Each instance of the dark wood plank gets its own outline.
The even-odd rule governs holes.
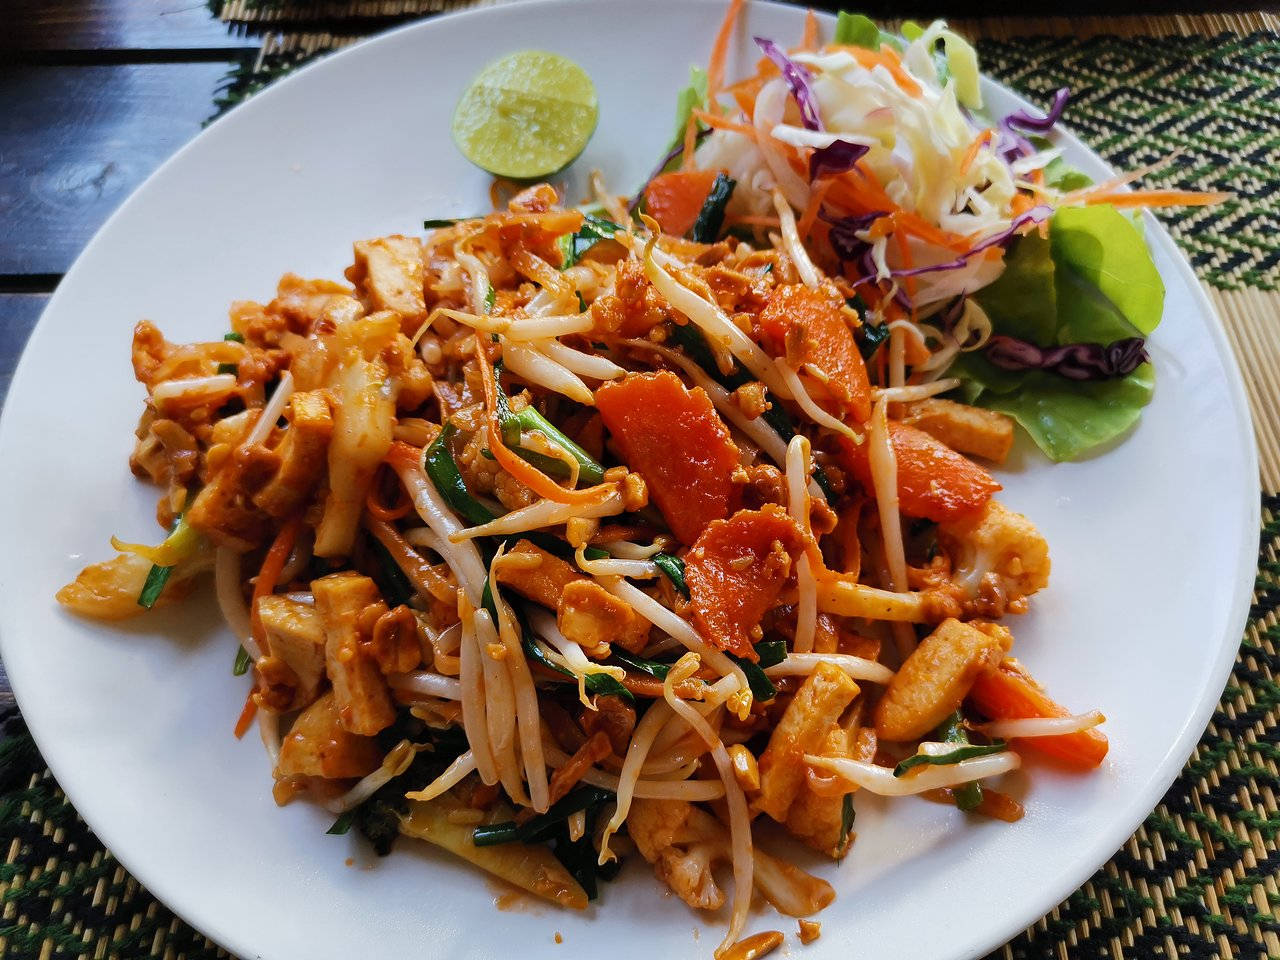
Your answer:
[[[200,130],[201,123],[211,115],[217,86],[231,68],[229,63],[193,63],[98,66],[0,66],[0,211],[0,275],[62,274],[108,214],[159,164]]]
[[[29,335],[49,298],[49,293],[17,293],[13,294],[0,294],[0,407],[2,407],[12,376]]]
[[[3,14],[6,27],[0,33],[0,51],[37,51],[176,50],[199,51],[256,48],[258,43],[239,28],[234,29],[214,17],[204,0],[5,0]]]

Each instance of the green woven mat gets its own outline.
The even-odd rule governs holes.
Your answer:
[[[1280,496],[1264,496],[1255,603],[1230,682],[1197,751],[1159,806],[1110,862],[1068,900],[991,957],[1012,960],[1079,958],[1194,960],[1213,958],[1280,959],[1279,734]],[[1221,291],[1275,290],[1280,284],[1280,192],[1274,171],[1280,160],[1280,35],[1266,30],[1197,36],[1030,36],[1004,31],[980,40],[981,59],[990,74],[1039,101],[1062,84],[1075,89],[1069,123],[1101,154],[1121,168],[1133,168],[1181,151],[1174,163],[1146,179],[1145,185],[1233,191],[1238,199],[1221,207],[1162,216],[1204,280]],[[17,960],[152,958],[201,960],[227,956],[148,895],[98,843],[46,770],[20,718],[11,715],[0,728],[0,839],[6,856],[0,871],[0,956]],[[272,34],[255,68],[230,75],[219,108],[226,108],[302,62],[352,38],[333,34]],[[1276,315],[1266,305],[1247,321],[1276,343]]]

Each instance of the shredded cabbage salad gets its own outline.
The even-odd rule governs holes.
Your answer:
[[[1083,457],[1129,430],[1152,395],[1154,379],[1144,342],[1161,318],[1164,290],[1133,211],[1142,207],[1219,202],[1223,195],[1127,189],[1144,170],[1097,184],[1064,163],[1054,132],[1070,101],[1069,89],[1058,90],[1043,115],[1022,108],[1002,117],[986,112],[975,49],[940,20],[925,26],[907,22],[900,36],[883,32],[867,17],[841,12],[829,42],[822,43],[812,17],[802,43],[787,50],[774,37],[752,37],[762,56],[753,75],[725,83],[724,62],[738,4],[733,4],[706,71],[696,69],[678,100],[676,138],[642,196],[648,201],[659,178],[716,171],[736,184],[723,208],[725,232],[754,238],[775,229],[798,264],[814,262],[840,285],[865,326],[894,330],[883,358],[890,387],[956,377],[958,397],[1014,416],[1049,457],[1060,461]],[[792,231],[777,204],[779,194],[796,226]]]

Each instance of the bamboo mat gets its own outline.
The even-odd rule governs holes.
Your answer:
[[[1143,186],[1232,191],[1237,199],[1218,207],[1161,215],[1203,281],[1241,366],[1254,416],[1260,455],[1263,516],[1254,604],[1235,668],[1209,727],[1181,775],[1140,829],[1082,888],[988,960],[1253,960],[1280,959],[1280,721],[1280,176],[1280,17],[1264,13],[1109,18],[977,19],[955,23],[976,40],[985,71],[1041,104],[1060,85],[1075,91],[1067,122],[1100,154],[1121,169],[1134,169],[1176,152],[1177,162],[1143,181]],[[0,733],[0,957],[27,960],[143,958],[201,960],[227,956],[150,897],[98,843],[52,780],[18,717],[10,717]],[[229,75],[216,107],[225,109],[302,63],[384,27],[422,15],[500,0],[307,0],[229,0],[221,5],[221,17],[264,33],[262,49],[254,64]]]

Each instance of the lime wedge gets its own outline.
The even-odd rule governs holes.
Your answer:
[[[523,180],[547,177],[568,165],[582,152],[595,128],[598,114],[596,91],[590,78],[580,66],[564,57],[547,52],[530,50],[512,53],[486,66],[462,95],[453,115],[452,130],[456,145],[469,160],[493,175]]]

